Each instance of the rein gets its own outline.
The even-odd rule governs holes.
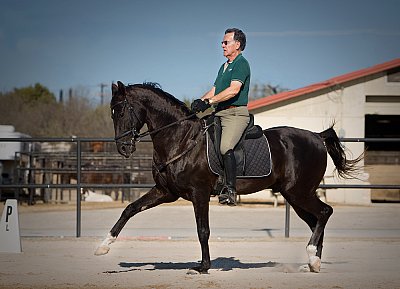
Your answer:
[[[136,142],[140,142],[142,138],[151,135],[155,134],[165,129],[181,123],[182,122],[192,118],[197,114],[194,113],[182,119],[180,119],[167,125],[161,127],[153,130],[151,131],[148,130],[142,133],[138,133],[135,127],[131,129],[126,131],[120,135],[114,138],[114,140],[118,143],[119,143],[127,145],[132,144],[132,141]],[[111,107],[112,110],[117,106],[121,104],[128,105],[128,108],[131,113],[132,116],[132,112],[136,120],[139,120],[137,116],[132,107],[127,100],[127,99],[124,100],[119,102],[115,104]],[[129,135],[133,135],[130,142],[124,141],[119,140]]]
[[[148,130],[142,133],[138,133],[135,127],[131,129],[126,131],[119,136],[115,137],[115,141],[121,144],[130,145],[134,142],[139,142],[144,137],[155,134],[163,130],[181,123],[196,116],[196,112],[186,117],[166,125],[153,130]],[[203,133],[199,133],[189,146],[181,153],[172,158],[165,162],[157,165],[153,162],[153,166],[159,174],[171,163],[179,159],[185,155],[193,149],[199,143],[200,137],[207,131],[208,127],[202,129]],[[125,99],[125,100],[118,102],[111,107],[112,113],[114,115],[113,111],[116,106],[123,104],[124,106],[128,105],[128,109],[130,112],[136,119],[138,121],[139,119],[136,114],[129,102]],[[131,141],[119,141],[123,138],[130,135],[132,135]]]
[[[140,134],[137,134],[138,139],[139,138],[138,142],[142,138],[148,135],[152,135],[158,133],[158,132],[170,127],[181,123],[182,122],[192,118],[197,114],[194,113],[182,119],[180,119],[167,125],[161,127],[153,130],[151,131],[147,130],[147,131]]]

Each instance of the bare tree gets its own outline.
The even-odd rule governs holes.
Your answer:
[[[14,125],[17,131],[36,137],[62,137],[69,136],[92,137],[109,137],[113,135],[113,131],[112,122],[108,106],[94,107],[90,104],[87,98],[77,95],[76,91],[71,94],[69,99],[63,103],[58,103],[52,93],[46,88],[39,84],[35,84],[37,85],[19,89],[15,89],[11,92],[0,94],[0,100],[3,105],[0,106],[0,124]]]

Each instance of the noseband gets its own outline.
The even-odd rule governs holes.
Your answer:
[[[193,114],[169,124],[156,129],[151,131],[148,130],[142,133],[139,133],[134,126],[120,135],[114,138],[117,144],[130,145],[131,145],[136,142],[140,142],[142,138],[146,136],[155,134],[162,130],[166,129],[167,128],[178,124],[195,116],[196,115],[194,112]],[[123,100],[118,102],[111,107],[113,118],[114,116],[113,110],[114,110],[117,106],[122,104],[124,105],[123,110],[127,105],[128,107],[128,111],[130,112],[130,116],[134,117],[138,123],[140,123],[139,119],[136,114],[133,108],[127,100],[126,98]],[[131,141],[121,141],[121,139],[130,135],[132,136],[130,140]]]

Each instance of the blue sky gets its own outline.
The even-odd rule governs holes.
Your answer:
[[[268,83],[291,89],[295,89],[345,73],[364,68],[400,57],[400,0],[363,1],[359,0],[318,1],[314,0],[240,1],[188,1],[171,0],[165,1],[147,0],[139,1],[117,0],[113,1],[73,0],[0,0],[0,91],[7,91],[39,82],[58,95],[59,89],[77,88],[84,89],[94,100],[99,96],[101,82],[107,84],[107,92],[112,81],[120,80],[126,83],[157,82],[167,91],[179,98],[197,99],[212,85],[219,67],[225,61],[220,44],[225,28],[240,27],[247,35],[247,45],[244,55],[249,60],[252,72],[252,83]]]

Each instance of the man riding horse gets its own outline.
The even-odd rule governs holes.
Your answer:
[[[327,154],[330,155],[340,177],[351,178],[359,171],[358,163],[362,160],[363,156],[353,159],[348,159],[333,126],[319,133],[292,127],[277,127],[264,130],[262,135],[270,144],[269,149],[260,149],[251,153],[256,159],[262,154],[269,154],[272,167],[269,174],[258,177],[240,178],[236,181],[235,162],[240,159],[234,157],[232,151],[240,140],[250,118],[246,107],[250,76],[250,68],[241,53],[245,46],[245,38],[243,33],[236,29],[228,29],[224,37],[222,47],[228,62],[221,67],[213,88],[200,99],[193,101],[192,111],[183,103],[154,84],[138,84],[126,86],[120,81],[112,85],[111,113],[114,125],[115,139],[118,152],[128,159],[136,150],[136,143],[145,136],[150,136],[153,144],[153,160],[152,171],[155,184],[148,192],[127,206],[107,236],[95,251],[96,255],[107,254],[110,249],[110,244],[114,242],[127,222],[136,214],[165,203],[173,202],[181,198],[192,202],[194,210],[198,237],[201,247],[202,261],[192,269],[200,273],[207,273],[211,266],[209,247],[210,226],[209,221],[209,202],[219,178],[210,168],[207,156],[207,141],[205,134],[209,126],[196,116],[193,111],[204,111],[213,104],[217,104],[216,115],[221,117],[222,131],[222,143],[220,149],[223,154],[225,168],[226,188],[219,200],[222,204],[235,205],[235,194],[251,194],[267,188],[281,193],[297,214],[309,227],[312,233],[306,248],[309,259],[308,264],[311,272],[320,272],[325,227],[334,209],[319,199],[316,192],[327,167]],[[149,130],[140,133],[145,124]]]
[[[200,99],[195,100],[192,104],[191,107],[194,112],[204,111],[212,105],[216,105],[216,116],[220,117],[222,130],[221,138],[220,151],[223,157],[225,187],[219,196],[219,204],[236,205],[236,161],[234,153],[234,148],[238,143],[249,122],[249,113],[247,107],[250,82],[250,67],[247,61],[242,54],[246,44],[246,36],[242,31],[236,28],[226,30],[222,43],[223,53],[228,60],[220,67],[217,77],[212,88]]]

